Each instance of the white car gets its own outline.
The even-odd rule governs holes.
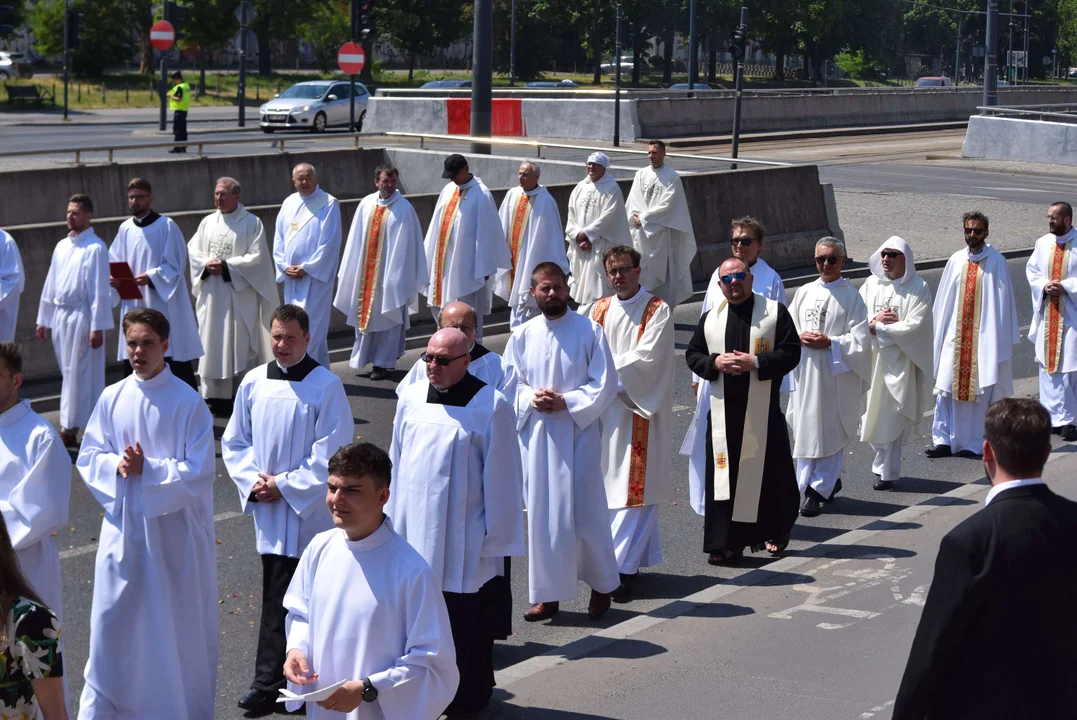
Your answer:
[[[15,66],[15,58],[9,53],[0,50],[0,81],[4,81],[19,76]]]
[[[327,81],[322,80],[297,83],[260,107],[260,126],[264,132],[271,133],[278,129],[285,130],[299,129],[317,133],[323,132],[330,127],[347,127],[350,119],[350,108],[349,83],[345,81]],[[370,94],[362,83],[354,83],[356,130],[361,130]]]

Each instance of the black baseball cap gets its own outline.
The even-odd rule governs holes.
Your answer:
[[[174,79],[182,79],[182,75],[180,71],[175,71],[177,72],[172,73],[171,78]]]
[[[467,160],[461,154],[451,154],[444,162],[444,171],[442,177],[444,179],[449,179],[453,177],[462,169],[468,166]]]

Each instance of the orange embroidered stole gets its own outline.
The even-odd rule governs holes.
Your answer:
[[[954,344],[954,368],[952,390],[955,401],[964,402],[976,401],[978,396],[978,348],[982,309],[983,268],[980,261],[968,260],[958,291],[957,315],[958,321]]]
[[[1044,333],[1044,363],[1046,372],[1054,374],[1058,372],[1062,354],[1064,333],[1063,302],[1063,296],[1047,296],[1046,301]],[[1050,266],[1049,280],[1055,282],[1065,279],[1069,261],[1071,242],[1067,242],[1063,244],[1055,243]]]
[[[438,308],[442,305],[445,262],[452,229],[458,214],[459,204],[463,198],[462,190],[457,187],[446,205],[440,221],[435,252],[434,264],[431,285],[430,305]]]
[[[510,292],[514,285],[519,251],[523,240],[523,236],[532,208],[529,197],[525,192],[521,192],[513,208],[509,239],[509,245],[511,256],[511,264],[509,284]]]
[[[357,315],[357,327],[362,333],[366,332],[372,312],[381,274],[380,270],[385,240],[385,218],[389,206],[376,204],[368,222],[363,253],[360,261],[357,294],[358,298]]]

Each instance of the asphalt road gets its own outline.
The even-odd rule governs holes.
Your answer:
[[[517,621],[513,637],[495,648],[495,664],[499,670],[645,612],[771,562],[770,557],[748,556],[739,569],[709,567],[701,548],[701,520],[688,505],[686,459],[674,454],[671,467],[675,498],[659,509],[665,563],[643,573],[637,584],[637,599],[625,605],[617,605],[597,623],[586,618],[587,589],[582,586],[577,603],[566,603],[556,620],[538,625]],[[252,675],[260,592],[260,561],[255,551],[252,521],[239,513],[238,494],[218,460],[218,479],[214,490],[218,560],[221,639],[217,718],[242,718],[234,703],[247,690]],[[800,520],[794,528],[790,552],[794,554],[911,505],[930,502],[934,496],[983,477],[979,462],[959,459],[928,460],[920,452],[929,439],[917,437],[907,445],[903,479],[894,493],[879,493],[871,490],[870,448],[854,443],[846,462],[843,495],[818,518]],[[82,687],[82,669],[86,661],[95,546],[103,512],[76,474],[73,478],[70,522],[55,537],[61,551],[65,596],[65,648],[71,688],[76,698]],[[388,449],[396,400],[392,382],[373,383],[348,368],[346,362],[336,362],[332,367],[343,379],[354,412],[356,435]],[[675,387],[674,446],[676,451],[690,420],[693,401],[687,367],[678,362]],[[1035,366],[1031,345],[1027,341],[1016,348],[1013,363],[1018,394],[1036,393]],[[699,315],[699,302],[679,307],[675,312],[677,352],[682,355]],[[1009,262],[1017,295],[1020,325],[1027,329],[1030,309],[1022,259]],[[526,575],[523,559],[514,563],[513,582],[517,618],[527,607]],[[420,350],[409,350],[394,377],[400,378],[416,359]],[[487,346],[500,353],[507,335],[488,337]],[[934,269],[923,274],[934,289],[942,272]],[[929,419],[920,426],[921,435],[929,431]],[[217,420],[218,439],[225,423]]]

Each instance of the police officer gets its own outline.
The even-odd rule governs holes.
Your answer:
[[[189,84],[183,80],[181,72],[177,71],[171,75],[174,84],[168,95],[169,107],[174,113],[173,130],[175,142],[187,142],[187,116],[190,103],[190,95],[191,89]],[[169,153],[186,153],[186,146],[173,148]]]

